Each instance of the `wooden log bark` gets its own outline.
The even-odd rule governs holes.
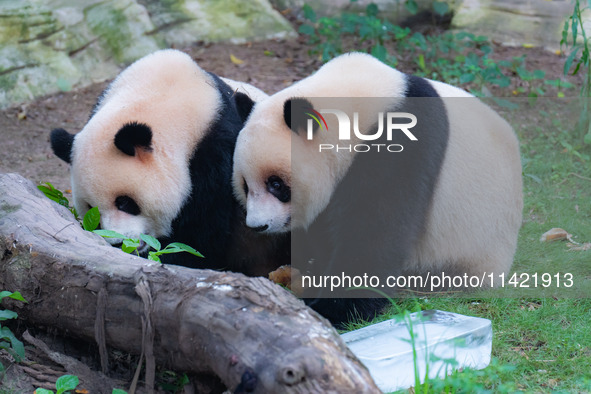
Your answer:
[[[352,354],[329,323],[288,292],[264,278],[251,278],[238,274],[157,264],[122,252],[110,246],[99,236],[81,229],[68,210],[47,199],[31,182],[15,174],[0,174],[0,290],[21,291],[29,303],[9,305],[31,324],[55,327],[70,334],[96,341],[105,359],[105,345],[136,354],[144,352],[147,363],[147,374],[153,373],[155,361],[179,371],[216,374],[229,389],[244,392],[271,393],[302,393],[311,392],[364,393],[379,392],[366,369]]]

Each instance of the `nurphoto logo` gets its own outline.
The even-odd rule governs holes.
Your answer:
[[[351,141],[352,137],[352,133],[358,140],[365,141],[374,141],[382,139],[385,131],[386,141],[391,142],[393,139],[394,132],[401,132],[411,141],[418,141],[417,137],[409,130],[418,124],[416,116],[410,113],[402,112],[379,112],[377,118],[377,127],[374,133],[362,133],[359,126],[359,112],[353,112],[353,123],[348,115],[344,111],[336,109],[323,109],[319,111],[309,108],[305,115],[311,116],[307,121],[307,140],[313,140],[314,136],[314,121],[323,130],[328,131],[328,126],[323,114],[330,114],[335,115],[338,123],[338,141]],[[357,144],[324,144],[319,144],[319,152],[328,151],[368,152],[374,150],[378,152],[382,149],[389,152],[402,152],[403,146],[399,144],[374,143],[370,144],[363,143]],[[400,119],[405,119],[408,121],[400,123]]]

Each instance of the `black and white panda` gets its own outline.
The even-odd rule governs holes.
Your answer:
[[[464,91],[446,84],[400,73],[367,54],[351,53],[334,58],[309,77],[257,103],[238,138],[234,158],[233,184],[236,196],[247,210],[246,225],[262,233],[292,233],[292,266],[309,267],[317,276],[342,271],[349,275],[378,274],[382,280],[389,275],[435,275],[444,272],[448,275],[496,275],[510,270],[516,248],[522,208],[522,180],[518,141],[510,125],[488,106]],[[375,314],[384,301],[366,299],[314,299],[308,303],[334,323],[340,323],[354,314],[367,318]],[[368,141],[379,129],[379,119],[389,112],[416,115],[416,124],[409,131],[416,140],[396,128],[389,140],[385,130],[379,139]],[[339,140],[339,124],[334,112],[321,110],[337,106],[353,120],[352,112],[358,112],[358,128],[365,137],[361,138],[352,133],[349,141]],[[400,124],[413,123],[410,118],[399,120]],[[364,152],[373,143],[372,152]]]
[[[199,250],[206,258],[200,259],[187,253],[162,256],[164,262],[193,267],[231,269],[253,275],[266,275],[274,266],[277,237],[253,237],[251,231],[245,231],[243,210],[234,198],[231,185],[232,159],[237,135],[243,124],[243,118],[236,108],[235,98],[240,95],[243,102],[250,102],[251,98],[260,99],[266,95],[255,87],[219,77],[203,70],[185,53],[170,49],[155,52],[133,63],[114,80],[99,99],[87,124],[79,133],[73,135],[60,128],[51,131],[51,144],[56,155],[71,165],[71,182],[74,206],[81,216],[91,207],[99,207],[102,228],[116,231],[128,237],[137,238],[143,233],[156,237],[164,243],[183,242]],[[146,253],[150,246],[142,244],[139,251]],[[111,244],[121,243],[118,239],[110,239]]]

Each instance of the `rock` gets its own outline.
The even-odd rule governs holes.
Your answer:
[[[515,46],[529,45],[538,46],[554,51],[560,48],[561,35],[565,20],[573,11],[573,3],[569,0],[540,1],[526,0],[464,0],[458,9],[452,21],[452,25],[456,28],[469,31],[473,33],[487,36],[506,45]]]
[[[568,239],[572,236],[563,229],[559,228],[553,228],[541,235],[540,242],[547,242],[559,240],[564,240]]]
[[[112,78],[125,66],[137,59],[160,48],[185,45],[198,41],[226,41],[241,42],[252,40],[287,37],[294,34],[288,22],[264,0],[254,0],[246,2],[238,0],[171,0],[164,2],[153,0],[23,0],[0,2],[0,108],[32,100],[36,97],[87,85]]]
[[[156,34],[161,37],[169,44],[184,45],[197,41],[228,41],[239,43],[251,40],[275,38],[285,38],[293,34],[290,24],[265,0],[251,0],[247,1],[233,0],[225,0],[209,1],[205,0],[165,2],[158,0],[139,0],[152,16],[155,29],[148,34]]]
[[[357,0],[355,1],[347,0],[270,0],[274,7],[281,11],[285,10],[289,10],[301,17],[300,11],[304,4],[308,4],[316,13],[319,17],[326,16],[333,17],[345,11],[354,12],[363,12],[369,4],[373,4],[377,5],[380,12],[380,17],[399,24],[403,23],[407,20],[424,11],[432,11],[433,7],[433,0],[415,0],[417,7],[416,13],[414,14],[408,11],[403,1],[381,0]],[[451,1],[445,1],[452,11],[455,2]]]

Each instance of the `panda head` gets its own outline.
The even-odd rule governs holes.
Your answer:
[[[308,139],[307,124],[310,114],[327,108],[339,108],[347,113],[359,112],[366,124],[359,124],[362,129],[368,131],[370,126],[375,122],[380,111],[398,106],[406,92],[405,76],[369,55],[361,53],[352,53],[339,56],[324,65],[312,75],[256,104],[238,138],[234,155],[234,168],[233,181],[234,193],[247,211],[246,224],[256,230],[266,232],[286,232],[296,228],[307,228],[326,207],[337,185],[348,170],[356,153],[328,151],[319,152],[319,144],[336,145],[340,143],[336,131],[340,129],[335,115],[325,116],[326,130],[318,130],[317,124],[313,122],[313,140]],[[366,101],[368,97],[377,99],[380,105],[375,105],[376,101]],[[338,107],[332,107],[334,100],[338,101]]]
[[[211,76],[197,66],[189,56],[179,51],[162,50],[142,58],[123,71],[104,93],[85,127],[74,136],[62,129],[53,130],[51,134],[52,147],[57,156],[71,164],[71,182],[74,206],[81,217],[92,207],[98,207],[101,214],[101,228],[119,232],[129,238],[138,238],[141,233],[157,237],[171,236],[172,224],[191,194],[191,181],[189,163],[197,147],[219,115],[221,96]],[[113,245],[122,241],[117,239],[108,239]]]
[[[295,228],[306,228],[326,206],[331,195],[342,160],[335,160],[333,155],[319,155],[316,150],[317,142],[307,140],[303,114],[313,107],[312,102],[304,98],[286,96],[280,93],[257,103],[238,137],[234,154],[233,186],[235,195],[246,211],[246,225],[256,231],[267,233],[279,233],[288,232]],[[313,127],[316,134],[317,127]]]

